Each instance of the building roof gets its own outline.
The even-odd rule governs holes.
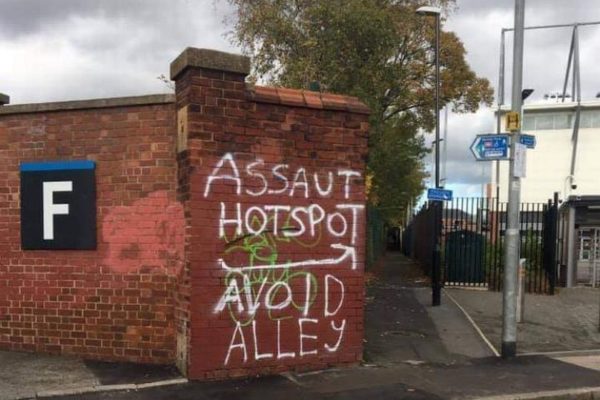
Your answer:
[[[556,111],[574,111],[577,106],[577,102],[568,101],[570,102],[541,102],[526,104],[523,107],[524,112]],[[580,105],[582,109],[600,109],[600,100],[595,99],[595,100],[586,101],[582,101]],[[509,105],[502,105],[501,110],[502,114],[512,110]],[[496,107],[495,113],[497,113],[497,109]]]
[[[596,195],[570,195],[567,200],[563,204],[562,206],[570,205],[577,206],[586,206],[593,205],[597,206],[600,205],[600,196]]]

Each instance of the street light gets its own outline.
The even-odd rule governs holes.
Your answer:
[[[567,202],[568,198],[569,193],[570,195],[571,190],[576,190],[577,186],[575,182],[575,176],[573,175],[569,175],[565,177],[563,187],[563,201]]]
[[[529,97],[534,91],[534,89],[523,89],[521,93],[521,95],[522,101],[523,101]]]
[[[439,108],[440,98],[440,65],[439,61],[440,41],[440,24],[441,10],[439,7],[427,6],[422,6],[416,10],[417,15],[430,16],[434,16],[436,20],[435,37],[435,107],[436,119],[435,142],[435,187],[440,189],[440,175],[439,171],[440,161],[440,121],[439,114],[440,106]]]
[[[435,35],[435,113],[436,117],[435,142],[435,189],[440,188],[440,114],[440,65],[439,61],[440,41],[440,21],[441,9],[437,7],[427,6],[423,6],[416,10],[417,15],[430,16],[434,16],[436,20]],[[433,228],[434,232],[433,239],[432,269],[431,273],[432,291],[432,306],[440,306],[441,302],[441,269],[440,260],[441,256],[440,241],[440,237],[442,221],[442,205],[441,201],[433,201],[433,208],[434,214],[433,223]]]

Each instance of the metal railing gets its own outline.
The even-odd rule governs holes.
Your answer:
[[[445,202],[441,217],[442,228],[440,233],[441,253],[441,275],[446,286],[467,286],[482,287],[497,291],[502,289],[504,231],[506,226],[506,213],[507,205],[495,198],[456,198],[452,202]],[[533,293],[553,294],[556,283],[556,256],[557,204],[553,202],[547,203],[522,203],[520,207],[520,230],[521,236],[520,257],[526,259],[526,291]],[[417,259],[423,267],[425,273],[429,275],[432,267],[432,253],[434,218],[433,207],[426,203],[405,230],[403,241],[403,253]]]
[[[367,268],[374,266],[377,262],[385,253],[388,228],[386,223],[382,216],[380,211],[376,208],[368,206],[367,209],[367,232],[366,255],[366,264]]]

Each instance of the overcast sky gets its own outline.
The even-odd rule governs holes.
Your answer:
[[[192,46],[239,52],[224,35],[231,27],[223,22],[231,12],[225,1],[201,0],[0,0],[0,91],[10,95],[12,104],[146,94],[171,91],[157,76],[163,74],[168,77],[168,64],[186,47]],[[478,75],[488,78],[497,88],[500,33],[502,27],[512,27],[514,16],[514,0],[458,0],[458,8],[448,16],[443,29],[455,31],[465,44],[469,63]],[[455,195],[477,195],[481,193],[481,183],[489,180],[488,163],[475,162],[468,148],[476,134],[493,132],[495,128],[493,112],[485,107],[475,115],[450,115],[448,129],[447,187],[455,190]],[[531,101],[541,98],[544,93],[560,90],[564,77],[571,35],[570,29],[527,31],[525,39],[524,87],[535,88],[535,93]],[[540,25],[600,21],[600,2],[596,0],[527,0],[526,25]],[[580,41],[583,93],[590,100],[600,90],[600,74],[596,71],[600,61],[600,27],[581,27]],[[507,34],[507,73],[506,98],[510,99],[512,34]]]

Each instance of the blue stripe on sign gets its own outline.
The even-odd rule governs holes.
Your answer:
[[[20,168],[20,172],[33,171],[45,171],[68,170],[80,170],[95,169],[95,162],[87,160],[76,160],[72,161],[60,161],[38,162],[27,162],[21,163]]]

